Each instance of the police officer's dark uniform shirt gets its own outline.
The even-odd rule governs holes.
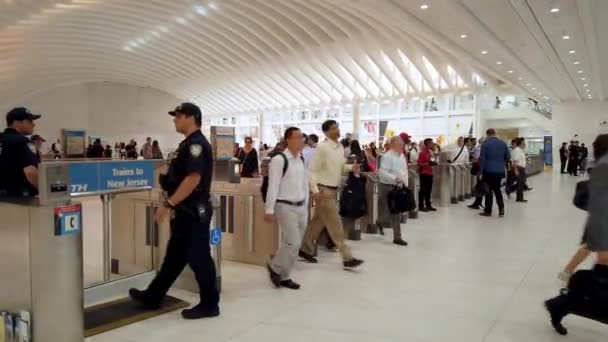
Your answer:
[[[186,176],[197,172],[201,177],[199,184],[194,192],[181,203],[190,208],[195,207],[202,202],[207,202],[209,199],[212,179],[213,163],[213,154],[211,145],[199,129],[181,142],[177,150],[177,156],[172,160],[169,171],[170,178],[174,179],[176,186],[180,184]],[[170,197],[175,192],[176,187],[169,190]]]
[[[35,196],[39,192],[29,182],[25,176],[23,169],[29,166],[37,167],[39,162],[34,144],[26,136],[22,135],[12,128],[8,128],[2,133],[0,133],[0,194],[7,196]]]

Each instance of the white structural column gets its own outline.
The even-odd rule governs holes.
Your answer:
[[[475,95],[474,106],[474,116],[473,120],[474,124],[474,128],[473,135],[478,138],[485,136],[485,120],[482,116],[481,111],[481,96],[477,95]]]
[[[353,123],[353,136],[357,139],[359,139],[360,129],[361,124],[360,109],[360,99],[358,96],[354,98],[353,105],[352,115]]]
[[[264,138],[264,131],[265,119],[264,121],[265,115],[263,111],[259,111],[258,114],[258,139],[259,139],[258,143],[262,143]]]

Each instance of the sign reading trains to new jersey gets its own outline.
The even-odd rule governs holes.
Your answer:
[[[72,194],[111,190],[141,188],[154,186],[154,171],[153,162],[149,161],[116,161],[114,162],[87,162],[70,164],[71,190]]]
[[[63,236],[67,235],[80,234],[82,231],[82,209],[81,204],[73,204],[75,205],[62,206],[54,208],[54,228],[55,236]]]

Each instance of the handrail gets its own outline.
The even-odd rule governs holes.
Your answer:
[[[86,192],[76,193],[71,193],[71,197],[73,198],[94,196],[109,195],[138,192],[149,191],[154,188],[151,186],[146,186],[144,187],[128,188],[118,189],[99,191]]]

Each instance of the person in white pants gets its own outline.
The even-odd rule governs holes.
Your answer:
[[[270,163],[268,175],[268,186],[265,210],[265,222],[272,224],[277,223],[282,233],[282,242],[276,254],[268,263],[267,267],[272,284],[277,288],[283,287],[295,290],[299,289],[300,285],[293,281],[290,276],[294,264],[297,259],[303,235],[306,229],[308,221],[309,179],[304,160],[301,154],[303,146],[303,134],[297,127],[290,127],[285,132],[286,150],[272,158]]]

